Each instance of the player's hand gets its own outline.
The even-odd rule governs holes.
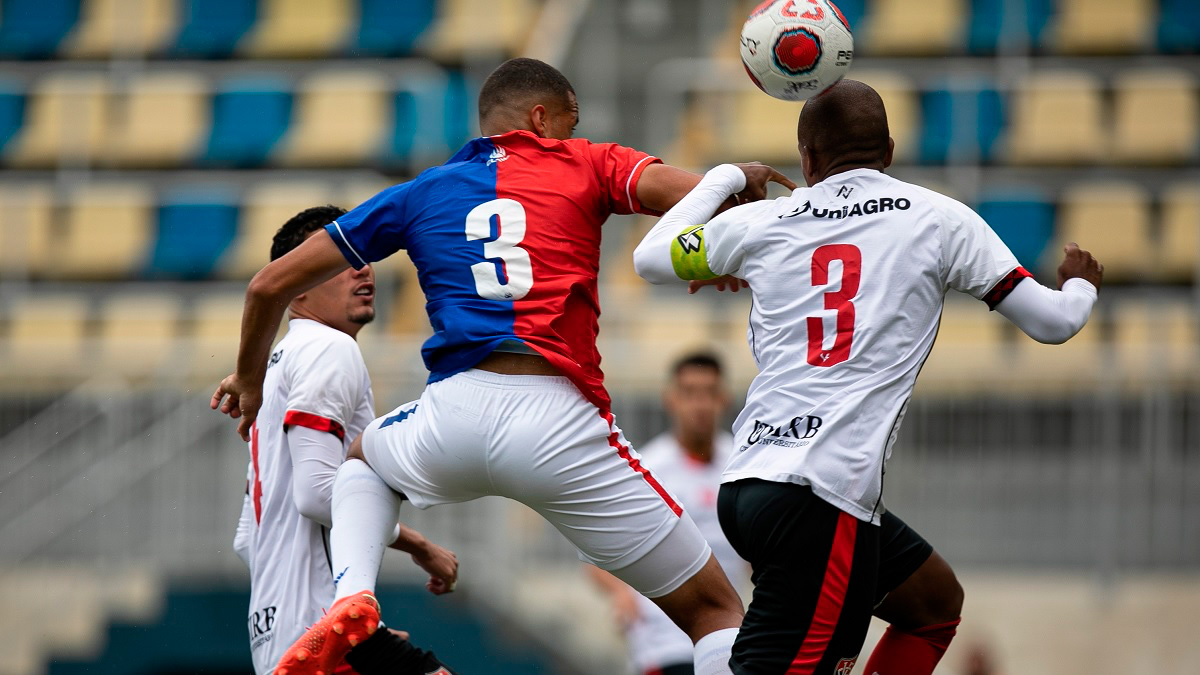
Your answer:
[[[402,640],[409,641],[410,635],[407,631],[403,631],[389,628],[388,631],[398,637]]]
[[[1103,267],[1090,252],[1082,249],[1074,242],[1070,242],[1064,248],[1064,259],[1057,271],[1058,285],[1060,289],[1067,279],[1074,278],[1081,278],[1090,282],[1098,291],[1101,285],[1103,273]]]
[[[257,416],[262,398],[261,384],[257,385],[252,385],[242,379],[235,373],[224,378],[213,395],[210,404],[211,409],[217,410],[235,419],[241,419],[236,430],[244,441],[249,442],[251,428]]]
[[[712,279],[704,280],[694,280],[689,282],[688,289],[689,294],[695,294],[702,288],[706,286],[715,286],[717,291],[723,291],[738,292],[742,288],[749,288],[748,282],[731,275],[723,275]]]
[[[774,182],[794,191],[798,185],[770,166],[755,162],[735,164],[746,174],[746,187],[736,195],[739,204],[764,199],[767,195],[767,187],[769,182]]]
[[[454,591],[458,574],[458,561],[456,555],[450,550],[428,541],[418,552],[412,554],[413,561],[431,576],[426,585],[427,590],[436,596]]]

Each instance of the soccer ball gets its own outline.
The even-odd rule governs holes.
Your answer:
[[[740,54],[747,73],[757,86],[772,97],[792,101],[803,101],[819,94],[840,80],[847,72],[853,58],[853,38],[849,24],[839,9],[829,0],[767,0],[755,9],[742,27]]]

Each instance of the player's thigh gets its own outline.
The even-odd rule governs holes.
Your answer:
[[[465,424],[452,405],[447,405],[446,398],[463,392],[446,392],[437,382],[429,387],[419,400],[402,405],[372,422],[360,437],[363,457],[370,467],[391,487],[421,509],[437,504],[467,501],[486,494],[486,468],[483,457],[486,438],[480,428]]]
[[[889,512],[882,516],[879,584],[877,590],[875,615],[903,629],[913,629],[957,619],[961,611],[963,591],[951,567],[922,536],[893,513]]]
[[[735,547],[752,565],[755,589],[733,649],[732,666],[738,675],[784,673],[794,664],[807,668],[804,672],[827,675],[850,665],[859,654],[870,620],[878,569],[879,528],[856,519],[814,496],[806,486],[750,480],[723,485],[719,505],[722,523]]]

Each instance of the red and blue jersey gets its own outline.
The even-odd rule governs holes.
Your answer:
[[[596,342],[600,309],[597,288],[602,223],[612,214],[655,213],[638,203],[636,185],[643,169],[659,159],[619,145],[593,143],[585,139],[547,140],[525,130],[471,140],[443,165],[426,170],[411,181],[386,189],[326,227],[348,261],[356,268],[406,249],[415,266],[434,333],[421,350],[432,383],[466,370],[506,342],[521,343],[545,357],[603,411],[609,408]]]

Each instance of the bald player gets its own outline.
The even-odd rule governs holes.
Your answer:
[[[807,185],[782,198],[738,207],[713,217],[717,206],[744,184],[744,172],[727,164],[711,170],[694,190],[666,214],[634,252],[637,272],[652,283],[689,280],[694,286],[748,283],[754,298],[748,338],[760,372],[751,385],[745,408],[734,423],[735,455],[725,471],[717,506],[722,526],[735,550],[752,564],[755,592],[732,652],[731,667],[735,674],[848,674],[856,663],[872,613],[892,624],[865,665],[868,675],[930,675],[955,634],[964,595],[950,567],[925,540],[882,504],[884,470],[919,371],[934,342],[947,289],[976,296],[1040,343],[1064,343],[1084,326],[1097,296],[1103,268],[1091,255],[1070,243],[1058,272],[1059,291],[1038,284],[978,214],[952,198],[885,176],[894,149],[882,100],[870,86],[847,79],[805,105],[799,119],[798,144]]]

